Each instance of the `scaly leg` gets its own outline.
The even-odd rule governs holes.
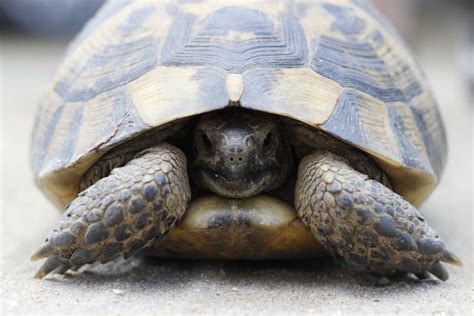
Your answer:
[[[98,181],[80,194],[67,208],[57,227],[50,232],[45,242],[33,256],[32,260],[48,258],[34,277],[41,278],[54,271],[62,274],[72,268],[77,268],[85,264],[100,261],[104,263],[123,255],[128,258],[166,234],[179,220],[187,208],[191,196],[185,156],[178,148],[167,144],[162,144],[140,152],[123,167],[114,169],[110,175]]]
[[[388,273],[399,271],[417,274],[423,277],[427,270],[442,280],[448,279],[448,274],[440,262],[445,262],[458,265],[463,264],[456,256],[446,249],[444,244],[417,209],[402,197],[380,183],[353,169],[346,160],[327,151],[316,151],[303,159],[300,164],[295,192],[295,205],[299,215],[305,224],[330,253],[344,258],[373,272]]]

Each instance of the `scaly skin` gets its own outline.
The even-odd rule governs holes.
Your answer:
[[[445,245],[418,210],[402,197],[380,183],[353,169],[346,160],[327,151],[318,150],[305,157],[300,163],[295,193],[295,206],[304,223],[324,246],[334,255],[343,257],[355,264],[379,273],[389,273],[399,271],[423,275],[427,270],[443,280],[448,279],[448,274],[441,265],[441,261],[459,265],[461,261],[445,248]]]
[[[96,261],[107,262],[120,256],[129,257],[156,241],[174,227],[186,210],[191,197],[185,157],[179,148],[166,144],[161,144],[140,152],[123,167],[114,169],[110,175],[98,181],[80,194],[68,207],[57,227],[50,232],[45,242],[31,259],[48,258],[36,274],[36,278],[42,278],[53,271],[64,273],[71,268],[75,269],[85,264]]]
[[[191,172],[196,184],[205,192],[210,191],[227,198],[244,198],[267,192],[281,198],[292,196],[286,192],[294,189],[295,205],[299,216],[314,235],[333,255],[343,257],[359,266],[378,273],[389,274],[398,271],[413,273],[424,279],[430,273],[445,281],[448,276],[440,261],[461,265],[461,261],[446,249],[442,241],[414,206],[392,191],[389,178],[373,160],[347,145],[321,132],[315,132],[304,126],[287,123],[282,134],[280,120],[266,114],[234,109],[202,115],[193,133]],[[58,225],[32,259],[48,258],[35,276],[41,278],[53,271],[61,273],[95,261],[107,262],[121,255],[128,257],[157,241],[174,226],[186,210],[191,197],[186,158],[179,148],[166,144],[155,145],[162,135],[155,131],[135,143],[134,139],[105,156],[85,174],[81,186],[82,191],[68,207]],[[293,154],[301,160],[295,186],[292,166]]]

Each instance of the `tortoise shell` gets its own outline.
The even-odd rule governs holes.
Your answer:
[[[245,1],[239,0],[217,1],[168,1],[144,0],[140,1],[109,1],[86,26],[69,48],[65,58],[40,105],[33,134],[32,165],[39,186],[58,207],[62,207],[75,197],[82,175],[105,153],[116,146],[149,130],[179,119],[231,106],[235,106],[273,113],[298,120],[322,130],[366,152],[376,160],[390,176],[396,191],[416,205],[423,201],[437,184],[446,159],[446,137],[438,109],[421,71],[398,35],[370,4],[360,0],[314,1]]]

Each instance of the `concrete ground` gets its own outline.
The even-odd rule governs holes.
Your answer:
[[[370,280],[347,272],[329,260],[249,263],[234,262],[176,261],[154,261],[134,260],[90,268],[81,273],[64,276],[53,276],[41,281],[32,278],[40,263],[29,261],[30,256],[57,221],[60,215],[35,187],[29,164],[29,149],[35,106],[56,66],[65,47],[63,42],[7,36],[2,38],[1,47],[1,157],[1,279],[0,288],[1,314],[163,314],[175,313],[226,314],[373,314],[378,313],[401,314],[473,314],[473,303],[472,160],[472,103],[469,97],[468,86],[459,74],[462,69],[455,52],[457,32],[450,36],[425,38],[430,44],[429,49],[419,49],[418,54],[437,97],[447,126],[450,149],[449,160],[441,184],[421,209],[451,249],[462,258],[465,264],[462,268],[448,267],[451,277],[446,283],[433,280],[418,281],[411,279],[396,280],[392,284],[382,287],[373,286]]]

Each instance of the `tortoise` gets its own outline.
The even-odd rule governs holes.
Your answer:
[[[399,35],[369,3],[360,0],[310,1],[161,1],[109,1],[74,39],[39,108],[33,134],[32,163],[38,186],[64,215],[31,259],[47,258],[35,276],[40,279],[52,272],[63,273],[97,261],[102,263],[140,253],[161,257],[243,259],[251,260],[314,257],[326,255],[342,258],[355,267],[381,275],[408,273],[424,278],[432,274],[443,281],[449,277],[441,262],[461,265],[461,260],[451,253],[417,208],[438,183],[446,160],[447,147],[444,127],[435,100],[420,70]]]

